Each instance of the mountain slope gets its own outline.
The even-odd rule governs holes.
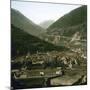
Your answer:
[[[11,43],[12,41],[11,46],[12,46],[11,49],[12,53],[11,51],[12,55],[12,57],[13,57],[17,55],[20,55],[27,54],[27,52],[34,53],[36,53],[37,51],[44,52],[42,51],[46,52],[47,51],[58,50],[63,51],[61,50],[66,50],[68,49],[62,46],[61,47],[55,46],[54,45],[44,41],[36,37],[31,35],[16,27],[12,25],[11,26]]]
[[[23,14],[18,11],[14,9],[11,9],[11,24],[12,24],[17,27],[20,28],[26,32],[33,35],[37,36],[44,31],[43,28],[42,28],[39,26],[35,24],[30,20],[23,15]]]
[[[76,25],[80,24],[84,22],[86,22],[87,18],[87,6],[83,5],[85,6],[82,6],[76,9],[65,15],[59,19],[48,28],[48,29],[59,28],[64,28]]]
[[[83,5],[85,6],[78,7],[80,8],[75,9],[69,13],[65,15],[59,19],[54,23],[47,29],[47,34],[57,34],[61,36],[63,36],[72,37],[75,33],[79,32],[79,36],[80,34],[81,38],[86,39],[87,35],[87,6]]]

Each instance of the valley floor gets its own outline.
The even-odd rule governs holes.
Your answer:
[[[87,83],[87,60],[81,57],[79,54],[78,58],[76,54],[75,56],[75,53],[64,53],[64,55],[60,54],[63,52],[58,52],[54,51],[56,52],[49,52],[48,54],[44,53],[40,53],[32,55],[28,55],[32,57],[30,57],[23,60],[23,55],[22,57],[18,57],[17,60],[13,61],[12,62],[12,71],[11,69],[12,77],[12,87],[17,89],[24,88],[34,88],[47,87],[58,86],[62,86],[79,85],[86,85]],[[46,58],[48,55],[49,53],[50,57]],[[57,56],[58,58],[54,57]],[[63,56],[65,57],[63,58],[62,58]],[[31,61],[32,58],[32,63]],[[16,68],[15,66],[16,64]]]

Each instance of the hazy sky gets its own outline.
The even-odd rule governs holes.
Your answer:
[[[59,4],[45,3],[40,3],[30,2],[26,2],[12,1],[11,3],[11,7],[18,10],[28,18],[37,24],[38,24],[44,21],[49,20],[57,20],[58,19],[65,14],[76,8],[80,7],[80,5],[73,5],[63,4]]]

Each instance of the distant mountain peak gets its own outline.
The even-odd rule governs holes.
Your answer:
[[[46,29],[52,24],[56,21],[53,20],[47,20],[43,22],[42,21],[39,25],[43,28]]]

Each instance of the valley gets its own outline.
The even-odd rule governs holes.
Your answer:
[[[40,26],[36,24],[27,18],[20,12],[16,10],[12,9],[11,10],[11,87],[15,89],[34,88],[48,87],[63,86],[83,85],[86,85],[87,83],[87,6],[83,5],[80,7],[75,9],[61,17],[56,21],[55,22],[53,21],[49,22],[52,24],[46,25],[49,21],[42,23]]]

